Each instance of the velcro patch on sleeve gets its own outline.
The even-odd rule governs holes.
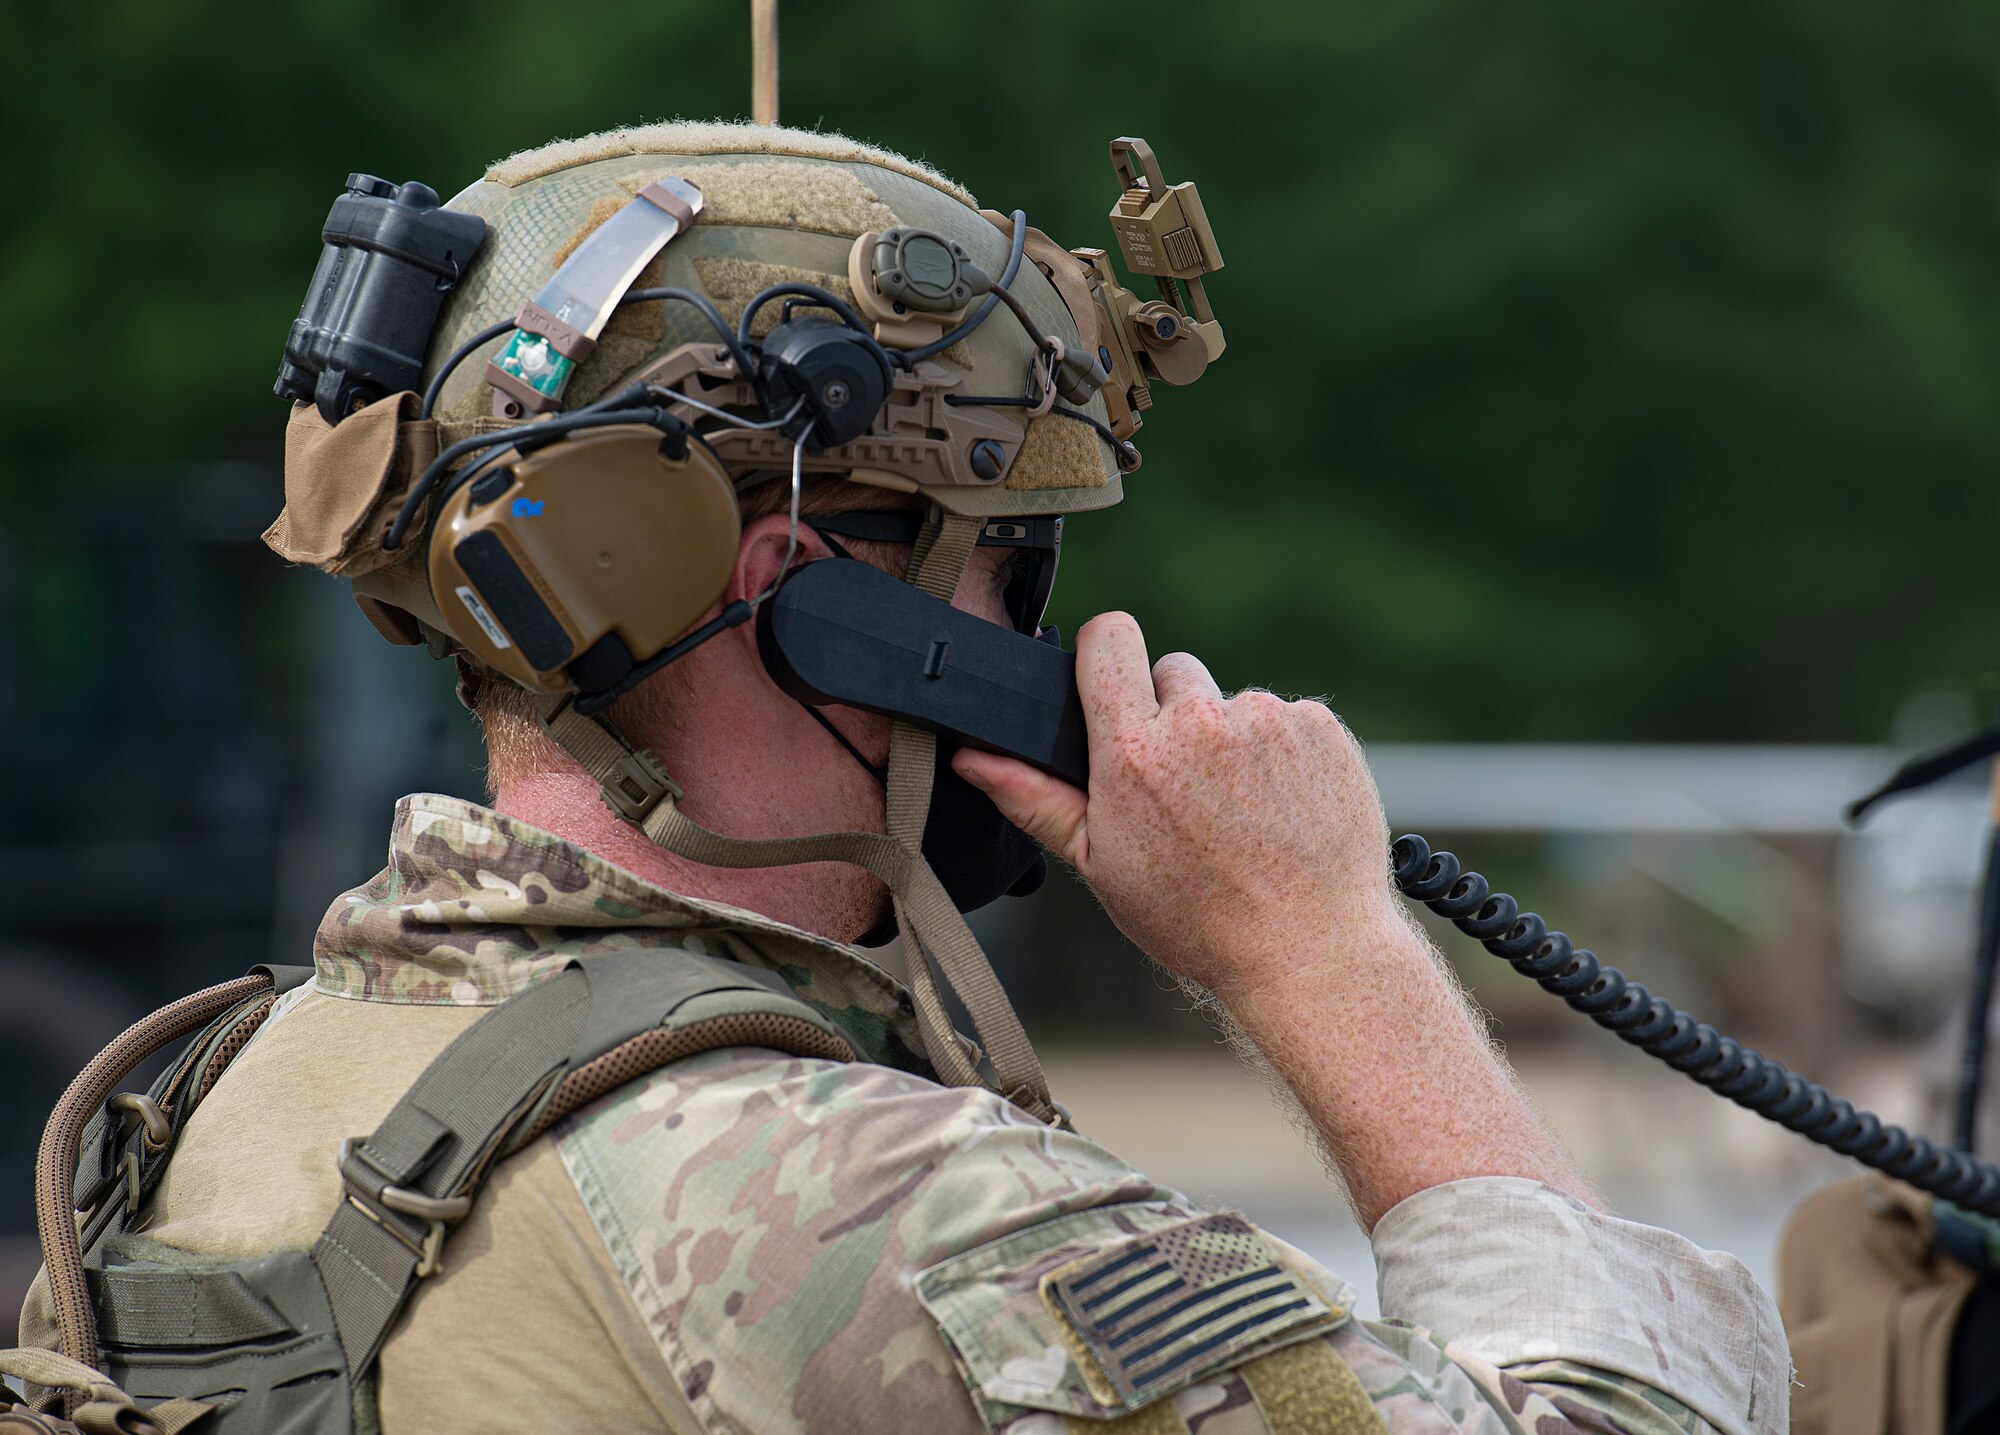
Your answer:
[[[1128,1409],[1233,1362],[1246,1353],[1345,1317],[1295,1276],[1258,1232],[1240,1215],[1225,1213],[1191,1220],[1132,1239],[1047,1273],[1040,1293],[1083,1358],[1085,1380]]]
[[[915,1294],[936,1320],[988,1431],[1009,1429],[1031,1411],[1109,1423],[1145,1410],[1173,1411],[1173,1396],[1220,1371],[1317,1336],[1348,1319],[1352,1290],[1235,1214],[1202,1215],[1177,1202],[1140,1202],[1075,1210],[1019,1230],[918,1272]],[[1081,1307],[1162,1263],[1172,1269],[1087,1309]],[[1140,1360],[1136,1353],[1165,1339],[1170,1343]],[[1132,1327],[1157,1315],[1159,1322],[1132,1335]],[[1176,1278],[1184,1284],[1173,1292],[1153,1291]],[[1279,1294],[1273,1269],[1293,1293]],[[1255,1278],[1220,1290],[1242,1275]],[[1145,1309],[1125,1310],[1137,1298]]]

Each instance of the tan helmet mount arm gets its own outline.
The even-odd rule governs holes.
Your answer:
[[[746,839],[719,834],[689,819],[679,806],[684,791],[649,752],[631,745],[604,716],[576,712],[573,694],[535,693],[536,706],[548,733],[598,781],[607,806],[662,848],[701,865],[749,869],[829,860],[862,867],[887,884],[907,953],[911,989],[928,1059],[944,1085],[987,1085],[966,1042],[954,1028],[939,985],[939,977],[962,1001],[996,1078],[991,1089],[1040,1120],[1067,1127],[1068,1116],[1053,1100],[1036,1054],[986,955],[920,851],[934,772],[936,734],[907,723],[896,723],[890,744],[886,833],[841,832],[780,839]],[[945,514],[934,506],[912,556],[910,582],[949,601],[969,558],[981,525],[977,518]]]
[[[1136,414],[1152,405],[1150,386],[1157,381],[1177,386],[1195,382],[1226,348],[1222,329],[1206,293],[1204,278],[1224,267],[1219,248],[1194,183],[1167,184],[1154,150],[1142,139],[1127,136],[1112,140],[1109,151],[1122,193],[1108,215],[1128,272],[1155,280],[1160,298],[1145,302],[1119,282],[1104,250],[1080,249],[1071,253],[1089,272],[1088,283],[1107,313],[1114,338],[1114,389],[1123,391],[1123,401],[1114,405],[1114,429],[1126,434],[1137,427]]]

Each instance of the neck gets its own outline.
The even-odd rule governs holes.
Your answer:
[[[875,925],[884,903],[882,886],[864,872],[836,864],[821,863],[760,868],[715,868],[696,863],[658,846],[606,807],[595,782],[579,768],[566,772],[536,772],[503,782],[492,803],[499,812],[553,833],[660,888],[681,896],[743,908],[831,940],[850,943]],[[681,807],[690,819],[728,835],[759,838],[798,835],[777,813],[756,812],[754,804],[724,802],[691,790]]]

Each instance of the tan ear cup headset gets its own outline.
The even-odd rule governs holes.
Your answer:
[[[416,538],[430,592],[420,623],[434,641],[532,693],[550,734],[596,778],[611,809],[666,849],[710,866],[762,866],[833,859],[865,867],[889,886],[932,1066],[948,1085],[986,1084],[1044,1120],[1060,1117],[1019,1023],[957,908],[919,853],[938,762],[936,734],[1011,750],[1041,749],[978,728],[1032,707],[1025,689],[993,698],[988,678],[1016,661],[997,641],[1040,649],[1039,663],[1070,661],[1058,648],[1033,641],[1055,572],[1061,517],[1019,511],[982,518],[936,496],[1005,486],[1036,421],[1052,418],[1093,432],[1120,472],[1138,467],[1132,435],[1155,382],[1189,383],[1223,347],[1201,280],[1222,261],[1192,185],[1168,186],[1144,141],[1120,139],[1111,148],[1122,191],[1111,218],[1129,269],[1158,281],[1161,298],[1144,303],[1118,283],[1103,251],[1064,251],[1015,213],[982,212],[1008,246],[997,277],[978,264],[967,241],[913,222],[860,232],[846,252],[847,298],[822,285],[783,278],[754,292],[731,324],[708,295],[684,286],[634,286],[642,271],[700,220],[707,202],[696,167],[653,178],[598,224],[513,317],[472,332],[431,371],[416,417],[428,421],[455,369],[490,345],[491,417],[425,458],[378,540],[383,563]],[[888,831],[753,842],[706,831],[678,810],[681,789],[654,758],[623,739],[604,714],[618,696],[720,632],[751,620],[793,574],[802,483],[809,472],[912,492],[931,500],[919,514],[835,514],[826,529],[912,544],[908,582],[804,585],[759,638],[766,653],[821,647],[836,628],[853,661],[819,666],[823,681],[896,718],[887,778]],[[325,258],[289,343],[279,392],[314,400],[327,424],[351,423],[371,399],[414,388],[441,294],[473,267],[484,235],[422,188],[357,178],[330,216]],[[623,307],[688,306],[704,331],[655,355],[601,397],[569,409],[564,392]],[[792,548],[773,588],[713,613],[738,556],[742,489],[788,480]],[[917,653],[919,627],[942,620],[972,548],[985,542],[1019,550],[1008,604],[1020,634],[970,620]],[[1020,368],[974,385],[951,356],[991,321],[1018,325],[1028,342]],[[370,292],[406,297],[404,329],[388,335],[342,329]],[[1055,292],[1068,327],[1052,333],[1019,292],[1031,277]],[[986,1061],[952,1029],[938,977],[968,1009]],[[758,337],[758,316],[775,305],[778,319]]]

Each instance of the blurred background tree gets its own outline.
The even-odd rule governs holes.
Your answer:
[[[783,18],[783,117],[918,154],[1069,245],[1108,245],[1111,135],[1148,137],[1172,180],[1198,179],[1228,267],[1209,284],[1231,347],[1198,388],[1160,392],[1123,508],[1072,522],[1053,614],[1066,628],[1111,605],[1137,613],[1154,646],[1202,653],[1223,682],[1327,694],[1368,741],[1877,743],[1912,690],[1956,689],[1944,732],[1997,705],[2000,511],[2000,91],[1994,6],[1981,0],[1890,6],[1708,0],[1216,4],[1157,0],[1129,12],[1075,4],[791,1]],[[284,406],[270,395],[283,339],[319,254],[318,227],[350,170],[428,182],[447,196],[510,151],[626,122],[747,113],[750,27],[741,0],[612,5],[106,0],[13,8],[0,68],[8,188],[0,210],[0,674],[0,1093],[0,1306],[34,1271],[28,1179],[41,1112],[92,1051],[139,1011],[261,960],[300,961],[326,902],[379,865],[389,801],[419,786],[479,796],[478,747],[442,667],[376,641],[334,582],[286,571],[255,537],[277,510]],[[1705,1015],[1842,1085],[1816,1058],[1842,1039],[1831,930],[1832,843],[1489,840],[1473,841],[1485,869]],[[1557,1012],[1530,987],[1471,968],[1520,1060],[1576,1060],[1539,1089],[1578,1097],[1557,1126],[1658,1220],[1716,1151],[1804,1150]],[[1036,900],[982,913],[1025,1014],[1044,1037],[1208,1036],[1072,885],[1057,880]],[[1784,1166],[1730,1157],[1750,1200],[1689,1231],[1753,1256]],[[1643,1102],[1652,1168],[1600,1159]],[[1134,1110],[1188,1109],[1154,1064],[1131,1080]],[[1206,1149],[1175,1125],[1154,1172],[1171,1181]],[[1309,1169],[1297,1197],[1323,1223],[1329,1202]],[[1774,969],[1813,1000],[1777,1002]],[[1241,1121],[1235,1094],[1207,1137]],[[1223,1079],[1176,1059],[1203,1091]]]
[[[1072,5],[879,3],[787,7],[783,115],[918,153],[1068,243],[1106,244],[1108,135],[1147,135],[1174,178],[1199,178],[1229,266],[1212,285],[1231,353],[1198,390],[1164,395],[1141,440],[1148,459],[1117,516],[1076,522],[1057,616],[1130,606],[1157,640],[1210,654],[1224,681],[1324,692],[1371,738],[1873,739],[1913,681],[1994,671],[1991,535],[2000,530],[2000,222],[1993,8],[1966,0],[1920,7],[1541,0],[1527,6],[1150,3],[1135,24]],[[559,135],[663,116],[738,116],[748,107],[748,24],[738,4],[412,6],[380,0],[277,5],[107,3],[19,10],[4,65],[13,195],[0,229],[0,295],[16,357],[0,395],[11,509],[33,508],[53,474],[85,462],[275,456],[283,410],[268,394],[278,348],[316,257],[316,228],[349,169],[425,179],[448,195],[496,157]]]

